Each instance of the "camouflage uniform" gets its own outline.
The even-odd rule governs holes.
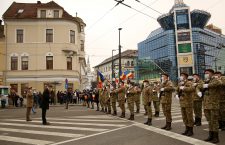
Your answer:
[[[138,113],[140,112],[140,101],[141,93],[141,89],[139,88],[137,88],[137,92],[134,96],[134,101],[136,105],[136,110],[137,108],[136,113]]]
[[[118,100],[119,106],[121,109],[122,113],[120,117],[124,118],[125,116],[125,96],[126,90],[124,86],[120,86],[119,88],[114,91],[118,94]]]
[[[171,128],[171,124],[172,120],[171,111],[172,97],[172,93],[174,90],[172,82],[168,80],[166,80],[166,81],[162,83],[160,87],[161,89],[164,88],[164,90],[162,91],[160,91],[160,101],[162,105],[162,107],[163,113],[166,118],[166,124],[162,129],[170,130]]]
[[[225,88],[224,90],[225,86],[225,78],[224,76],[220,78],[221,83],[220,92],[219,107],[220,107],[219,110],[219,119],[220,129],[225,130]]]
[[[99,100],[102,110],[100,111],[104,112],[104,107],[103,98],[103,94],[102,96],[103,91],[101,87],[99,90]]]
[[[193,108],[195,116],[195,123],[193,123],[197,126],[200,126],[201,125],[202,111],[202,101],[203,101],[202,97],[201,97],[196,94],[200,91],[198,91],[198,86],[200,86],[204,83],[202,82],[204,81],[201,80],[197,81],[195,84],[194,82],[194,86],[196,90],[194,94],[193,95]]]
[[[155,116],[154,114],[155,117],[159,117],[160,107],[160,101],[158,95],[158,87],[156,86],[153,87],[152,99],[155,112]]]
[[[117,96],[117,92],[116,94],[115,90],[112,90],[110,93],[110,102],[112,106],[113,111],[113,115],[117,115],[116,104]]]
[[[143,124],[152,125],[152,109],[151,105],[152,99],[152,87],[148,85],[146,87],[145,85],[142,91],[142,94],[143,98],[147,99],[144,101],[146,101],[145,104],[147,108],[147,112],[148,118],[147,122]]]
[[[103,99],[103,101],[105,109],[105,113],[108,113],[111,112],[110,100],[109,93],[108,89],[103,89],[103,95],[102,93]],[[108,112],[107,111],[108,109]]]
[[[144,108],[145,112],[144,116],[145,115],[149,114],[147,112],[148,101],[147,100],[147,96],[144,96],[142,93],[142,101]],[[143,93],[143,90],[142,91]]]
[[[179,94],[181,111],[184,125],[186,126],[186,129],[184,133],[182,134],[185,135],[189,136],[193,135],[193,128],[194,124],[193,115],[193,97],[195,90],[194,86],[193,88],[193,83],[190,81],[185,80],[183,85],[179,84],[178,86],[178,90]],[[180,88],[182,85],[184,88],[182,91]]]
[[[204,88],[202,84],[202,86],[200,86],[200,90],[204,91],[203,92],[203,100],[204,112],[207,122],[208,120],[209,130],[209,137],[204,141],[218,141],[218,131],[219,125],[218,121],[219,117],[219,107],[220,89],[221,83],[218,79],[214,78],[212,78],[204,84],[208,84],[208,88]]]
[[[128,107],[130,112],[130,116],[129,120],[134,120],[134,96],[137,92],[134,86],[131,86],[127,88],[126,92]]]

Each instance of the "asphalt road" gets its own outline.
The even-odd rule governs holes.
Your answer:
[[[203,125],[199,127],[194,128],[194,137],[187,137],[180,134],[184,131],[184,127],[182,120],[178,101],[174,100],[172,109],[173,119],[172,130],[170,131],[161,130],[160,128],[164,125],[165,121],[161,112],[159,117],[153,119],[153,126],[147,126],[142,123],[146,121],[147,117],[143,115],[144,111],[142,106],[141,113],[135,115],[135,121],[130,121],[126,119],[129,118],[129,111],[126,112],[126,118],[123,119],[87,108],[80,105],[76,105],[70,106],[68,110],[64,109],[64,107],[59,105],[50,107],[50,109],[47,113],[47,119],[52,125],[45,126],[41,124],[41,110],[37,108],[37,113],[31,115],[33,122],[25,122],[25,108],[9,109],[0,109],[0,145],[23,145],[27,144],[44,145],[48,144],[57,145],[134,145],[187,145],[191,144],[202,145],[209,145],[211,144],[203,141],[208,135],[206,118],[203,118]],[[220,141],[219,145],[225,145],[225,131],[220,132]],[[118,110],[118,116],[120,115],[119,108]]]

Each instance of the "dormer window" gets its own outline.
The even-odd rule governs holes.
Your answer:
[[[19,9],[17,13],[19,13],[17,14],[23,13],[24,9]]]
[[[81,28],[81,32],[84,32],[84,26],[82,25],[79,27]]]
[[[46,10],[41,10],[41,18],[46,18]]]
[[[54,18],[59,18],[59,10],[54,10]]]

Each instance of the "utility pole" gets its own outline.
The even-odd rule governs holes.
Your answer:
[[[121,60],[121,50],[120,37],[120,31],[123,29],[121,28],[117,29],[119,30],[119,82],[121,82],[122,81],[120,77],[122,73]]]
[[[112,52],[112,68],[111,66],[112,72],[112,80],[111,78],[112,82],[114,77],[115,79],[114,70],[114,65],[113,56],[113,52],[117,50],[118,49],[113,49]]]

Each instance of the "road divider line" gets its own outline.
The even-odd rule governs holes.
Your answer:
[[[8,136],[0,135],[0,140],[12,142],[23,143],[27,144],[40,145],[45,145],[54,143],[54,142],[42,140],[32,139],[17,137],[12,137]]]
[[[51,121],[51,119],[47,119],[52,123],[50,124],[55,124],[70,125],[79,125],[94,126],[100,126],[115,127],[122,127],[126,125],[118,124],[106,124],[100,123],[102,124],[92,123],[85,123],[71,122],[61,122]],[[24,120],[10,119],[6,119],[6,121],[11,121],[20,122],[24,122]],[[32,122],[37,123],[41,123],[42,121],[33,120]]]
[[[101,132],[102,131],[107,131],[108,129],[95,128],[91,128],[77,127],[60,126],[44,125],[40,125],[26,124],[10,123],[6,123],[0,122],[0,125],[16,126],[24,127],[28,127],[41,128],[57,129],[73,130],[89,131]]]
[[[0,131],[12,132],[21,133],[33,134],[46,135],[53,136],[68,137],[80,137],[85,135],[83,134],[76,134],[66,133],[56,132],[42,131],[28,130],[20,129],[4,128],[0,128]]]

